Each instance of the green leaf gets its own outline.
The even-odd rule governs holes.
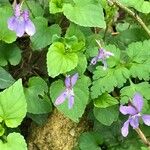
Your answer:
[[[5,131],[4,127],[0,124],[0,138],[5,132]]]
[[[94,101],[94,106],[100,108],[106,108],[110,106],[112,106],[118,104],[118,100],[107,93],[105,93],[103,94],[96,99]]]
[[[0,62],[0,66],[6,66],[9,62],[10,64],[15,66],[15,65],[19,64],[19,63],[21,60],[21,52],[19,48],[18,49],[17,45],[13,44],[8,44],[0,42],[0,59],[1,57]]]
[[[149,52],[150,46],[150,40],[146,40],[143,42],[137,42],[133,43],[128,46],[127,50],[126,50],[129,57],[130,69],[129,69],[132,76],[132,77],[136,78],[137,76],[140,80],[145,79],[143,80],[148,80],[150,76],[150,70],[149,65],[150,67],[150,50]]]
[[[75,96],[75,100],[74,105],[72,109],[68,109],[68,99],[65,100],[65,102],[57,107],[64,115],[68,117],[72,120],[76,122],[79,122],[79,119],[82,115],[83,114],[87,104],[88,104],[89,94],[89,88],[88,90],[89,82],[89,78],[85,77],[81,77],[83,78],[79,79],[73,89],[74,89]],[[60,80],[58,80],[51,85],[50,90],[50,94],[53,104],[57,98],[65,89],[64,83]]]
[[[93,112],[94,110],[94,115],[97,120],[103,124],[107,126],[109,126],[115,121],[117,121],[119,114],[119,110],[118,106],[114,105],[116,106],[113,106],[105,108],[98,108],[94,107],[94,108]]]
[[[16,127],[20,124],[25,116],[27,111],[27,107],[26,100],[25,98],[23,89],[21,80],[18,80],[11,86],[7,89],[6,89],[2,92],[0,92],[0,122],[4,121],[7,127],[15,128]]]
[[[104,71],[102,67],[97,67],[95,72],[94,70],[94,74],[93,78],[94,80],[93,82],[93,86],[91,88],[91,97],[94,99],[98,97],[100,95],[106,92],[110,93],[110,92],[114,90],[114,87],[118,87],[119,88],[123,86],[126,81],[129,77],[129,70],[122,66],[121,66],[117,68],[114,68],[105,70]]]
[[[1,28],[0,33],[0,42],[1,40],[6,42],[7,43],[11,43],[15,41],[16,40],[16,36],[15,32],[9,30],[8,27],[7,22],[9,18],[10,17],[14,14],[12,14],[12,10],[11,6],[1,6],[0,9],[0,20],[1,18],[0,25],[0,30]]]
[[[74,0],[75,5],[68,4],[64,4],[63,7],[63,12],[66,17],[71,21],[81,26],[90,27],[96,27],[105,28],[106,26],[104,19],[104,17],[103,10],[101,5],[97,3],[97,4],[92,3],[91,1],[85,2],[87,1]]]
[[[8,87],[14,83],[15,81],[13,77],[6,71],[1,67],[0,68],[0,89],[3,89]]]
[[[81,150],[89,150],[87,149],[92,150],[101,150],[100,146],[99,145],[103,143],[103,141],[100,136],[100,133],[96,132],[84,132],[86,133],[82,133],[79,139],[79,146]]]
[[[145,14],[150,13],[150,2],[149,1],[141,0],[118,0],[120,1],[124,4],[129,7],[133,7],[134,8],[138,11],[143,13],[147,13]]]
[[[48,72],[49,76],[53,77],[53,78],[57,76],[62,73],[65,73],[70,71],[76,67],[78,63],[78,57],[76,53],[68,53],[66,49],[65,50],[65,46],[64,44],[59,42],[56,42],[51,45],[47,54],[47,64]]]
[[[34,50],[39,50],[51,44],[52,42],[52,36],[55,34],[60,35],[61,31],[61,27],[60,29],[59,25],[55,24],[49,27],[48,28],[48,23],[47,19],[46,19],[42,17],[36,17],[33,21],[35,25],[36,29],[36,33],[31,37],[30,36],[31,42],[31,46],[32,46]]]
[[[7,142],[5,143],[2,142],[2,140],[0,140],[0,149],[3,150],[27,150],[27,145],[24,138],[21,134],[13,132],[14,133],[10,133],[7,137]]]
[[[47,122],[49,115],[50,114],[35,114],[27,113],[27,116],[33,120],[33,121],[39,125],[43,125]]]
[[[109,45],[103,48],[107,50],[105,51],[109,51],[113,53],[115,55],[113,56],[112,56],[106,60],[108,65],[108,67],[105,71],[101,66],[96,67],[96,71],[92,72],[94,73],[93,80],[93,86],[91,88],[91,95],[92,99],[94,99],[98,97],[100,95],[106,92],[108,92],[108,93],[114,90],[114,87],[119,87],[119,88],[123,86],[123,85],[126,81],[129,78],[130,74],[129,70],[122,65],[120,53],[120,50],[118,49],[113,45]]]
[[[73,37],[77,39],[71,43],[71,47],[74,52],[77,51],[85,50],[83,49],[85,46],[85,37],[83,33],[80,29],[78,25],[71,23],[69,27],[66,32],[65,37],[67,39],[72,38]]]
[[[23,7],[24,9],[28,9],[30,11],[30,15],[34,14],[33,15],[32,17],[34,17],[43,16],[44,14],[44,10],[39,3],[40,2],[37,2],[33,0],[27,0],[25,1],[27,2],[23,3]]]
[[[73,70],[74,73],[77,72],[81,75],[86,71],[87,65],[87,60],[85,55],[83,54],[79,54],[78,57],[79,58],[77,67]]]
[[[136,92],[139,92],[144,98],[144,104],[143,111],[145,111],[149,109],[149,107],[147,103],[148,100],[150,100],[150,94],[149,96],[150,90],[150,84],[147,82],[143,82],[138,84],[133,84],[133,83],[129,86],[127,86],[123,88],[122,88],[120,92],[121,92],[121,98],[120,102],[123,104],[128,103],[129,100],[132,100],[133,97]]]
[[[50,112],[52,109],[51,103],[47,95],[48,91],[48,87],[46,83],[42,78],[38,77],[32,77],[31,79],[30,77],[28,84],[28,88],[25,89],[25,94],[27,102],[27,110],[29,113],[36,114],[41,114]]]
[[[49,5],[49,9],[50,13],[55,14],[56,13],[63,12],[62,8],[63,4],[63,0],[50,0]]]

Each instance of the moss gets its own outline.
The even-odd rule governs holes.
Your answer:
[[[49,116],[47,123],[43,126],[41,127],[39,127],[34,124],[32,124],[31,131],[28,140],[28,149],[31,150],[72,150],[78,144],[77,142],[78,138],[82,132],[87,131],[89,127],[85,117],[81,119],[82,120],[78,123],[79,124],[75,123],[68,118],[67,118],[57,110],[55,109],[52,114],[53,115]]]

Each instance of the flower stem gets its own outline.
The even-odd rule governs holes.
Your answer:
[[[149,150],[150,148],[150,143],[144,134],[141,130],[140,128],[136,128],[135,130],[138,134],[144,144],[148,146]]]
[[[111,5],[115,5],[120,8],[126,12],[136,20],[142,27],[149,36],[150,38],[150,30],[145,24],[141,18],[135,13],[131,10],[125,6],[121,4],[121,3],[116,0],[108,0],[108,3]]]

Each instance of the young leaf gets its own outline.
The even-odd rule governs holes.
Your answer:
[[[85,77],[81,77],[83,78],[79,79],[73,89],[74,89],[75,96],[74,105],[72,109],[68,109],[68,101],[66,98],[65,102],[57,107],[64,115],[68,117],[72,120],[76,122],[79,122],[79,119],[82,115],[83,114],[87,104],[88,104],[89,95],[89,91],[88,87],[89,85],[89,78]],[[65,90],[64,83],[60,80],[58,80],[51,85],[50,90],[50,95],[53,103],[54,103],[59,95]]]
[[[74,0],[75,5],[67,4],[67,3],[63,5],[63,12],[66,17],[71,21],[81,26],[90,27],[96,27],[105,28],[106,26],[104,19],[104,16],[102,6],[98,3],[96,4],[91,1],[86,1]]]
[[[94,106],[100,108],[106,108],[110,106],[112,106],[118,104],[118,100],[107,93],[105,93],[103,94],[96,99],[94,101]]]
[[[10,64],[15,66],[15,65],[19,64],[19,63],[21,60],[21,52],[18,46],[14,44],[8,44],[1,42],[0,43],[0,59],[1,57],[0,62],[0,66],[6,66],[9,62]]]
[[[14,83],[15,81],[11,75],[1,67],[0,68],[0,89],[3,89],[8,87]]]
[[[6,89],[2,92],[0,92],[0,122],[4,121],[7,127],[15,128],[16,127],[21,123],[26,114],[27,110],[27,106],[25,97],[23,89],[21,80],[18,80],[11,86],[7,89]]]
[[[19,133],[18,133],[12,132],[14,133],[11,133],[8,135],[6,140],[8,141],[4,143],[1,139],[0,141],[0,149],[3,150],[27,150],[27,145],[23,136]]]
[[[52,36],[55,34],[60,35],[61,31],[60,27],[56,24],[52,25],[53,26],[48,27],[48,22],[45,18],[41,17],[37,17],[32,21],[34,21],[36,28],[36,32],[31,38],[30,36],[31,42],[31,46],[32,46],[34,50],[39,50],[51,44],[52,42]]]
[[[49,5],[49,9],[50,13],[55,14],[56,13],[63,12],[62,8],[63,4],[63,0],[50,0]]]
[[[100,133],[96,132],[84,132],[86,133],[82,133],[79,139],[79,146],[81,150],[89,150],[87,149],[92,150],[101,150],[100,146],[99,145],[103,143],[103,141],[100,135]]]
[[[15,41],[16,40],[16,36],[15,32],[12,31],[8,29],[7,20],[8,22],[9,17],[13,16],[12,15],[12,11],[11,6],[1,6],[0,9],[0,19],[1,17],[0,26],[0,42],[1,40],[6,42],[7,43],[11,43]]]
[[[29,113],[36,114],[41,114],[50,112],[52,109],[51,103],[47,95],[46,95],[48,92],[48,87],[46,83],[42,78],[38,77],[32,77],[31,79],[30,77],[28,84],[28,88],[25,89],[25,94],[27,102],[27,110]]]
[[[51,45],[47,54],[47,64],[48,72],[49,76],[53,77],[53,78],[57,76],[62,73],[65,73],[70,71],[76,67],[78,63],[78,57],[76,53],[71,53],[67,52],[67,49],[66,49],[64,44],[59,42],[56,42]]]
[[[110,126],[113,122],[117,120],[119,115],[119,109],[117,105],[113,106],[105,108],[98,108],[94,107],[94,108],[93,112],[94,110],[94,115],[97,120],[103,124],[107,126]]]

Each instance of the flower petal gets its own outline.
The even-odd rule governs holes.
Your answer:
[[[138,128],[139,124],[139,116],[135,115],[136,116],[132,116],[129,120],[130,124],[133,128],[134,129]]]
[[[98,54],[98,59],[104,59],[105,57],[105,50],[102,48],[100,48]]]
[[[17,25],[16,19],[13,15],[13,17],[9,18],[7,24],[8,24],[8,28],[13,31],[15,30]]]
[[[139,113],[140,112],[141,112],[143,105],[143,97],[138,93],[136,93],[133,98],[133,105],[135,106]]]
[[[16,20],[16,29],[13,31],[15,31],[17,36],[20,37],[22,37],[24,35],[25,29],[25,23],[22,17],[21,17],[17,19]]]
[[[36,32],[35,27],[32,21],[30,19],[26,21],[25,22],[25,31],[28,35],[33,36],[35,33]]]
[[[66,93],[67,92],[62,92],[58,98],[56,100],[54,104],[54,105],[58,105],[62,104],[65,100],[67,96]]]
[[[71,86],[71,78],[69,74],[68,76],[66,76],[65,80],[65,84],[66,88],[70,88]]]
[[[71,83],[72,87],[75,85],[78,78],[78,73],[74,74],[71,78]]]
[[[19,17],[21,14],[21,8],[20,4],[16,4],[14,9],[14,13],[16,17]]]
[[[121,129],[121,133],[125,138],[127,136],[129,131],[128,132],[129,128],[129,120],[127,120],[123,125],[123,127]]]
[[[147,125],[150,126],[150,115],[142,115],[143,122]]]
[[[97,63],[98,59],[98,57],[97,56],[93,58],[90,63],[91,65],[95,65]]]
[[[71,109],[73,107],[74,103],[74,96],[72,95],[67,99],[69,100],[68,103],[68,108]]]
[[[105,52],[106,58],[109,58],[110,56],[114,56],[114,53],[107,51]]]
[[[130,106],[123,106],[121,105],[119,110],[120,110],[121,113],[125,115],[130,114],[130,115],[134,115],[138,113],[137,112],[134,107]]]

